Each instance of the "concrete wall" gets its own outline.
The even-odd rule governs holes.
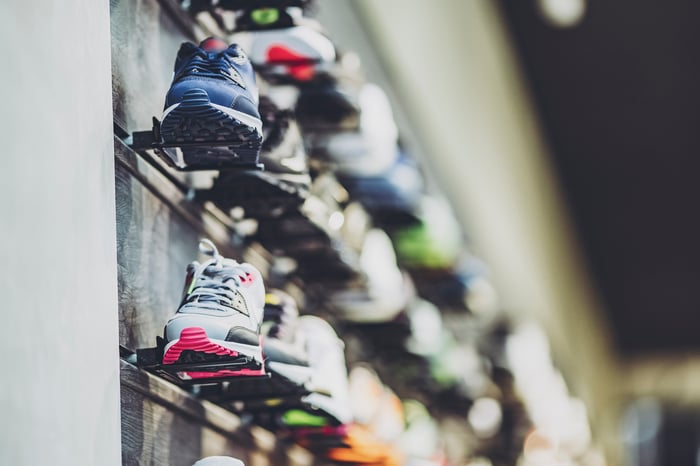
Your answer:
[[[0,420],[0,465],[120,465],[118,334],[114,186],[110,64],[109,5],[107,1],[74,0],[50,1],[5,0],[0,5],[0,169],[0,274],[2,337],[0,341]]]

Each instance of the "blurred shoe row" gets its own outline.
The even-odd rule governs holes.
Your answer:
[[[445,199],[426,193],[424,178],[417,164],[399,146],[397,128],[387,96],[378,86],[363,81],[355,59],[339,56],[330,40],[316,29],[306,24],[281,28],[248,30],[231,36],[238,43],[231,45],[213,37],[196,44],[186,43],[180,48],[174,69],[174,79],[166,98],[159,134],[164,146],[160,148],[174,166],[184,170],[217,170],[219,174],[210,187],[198,190],[197,199],[214,201],[224,209],[242,208],[245,216],[260,221],[255,239],[274,249],[280,241],[278,232],[291,222],[301,238],[306,239],[300,224],[307,222],[308,235],[323,238],[329,251],[339,241],[344,209],[348,202],[357,201],[370,215],[374,224],[390,233],[403,266],[415,269],[449,268],[458,261],[463,241],[460,228]],[[292,250],[291,255],[303,256],[304,252]]]
[[[453,267],[460,256],[463,240],[459,226],[445,200],[425,193],[423,179],[416,162],[401,152],[389,102],[382,90],[371,84],[355,85],[351,91],[331,72],[319,72],[297,87],[275,85],[262,80],[266,94],[260,99],[253,67],[265,75],[284,73],[275,69],[292,66],[271,52],[285,44],[301,53],[304,44],[313,48],[324,42],[333,51],[332,45],[324,36],[309,32],[316,39],[304,42],[297,31],[308,26],[240,33],[254,51],[252,63],[241,47],[211,37],[199,44],[183,43],[176,60],[174,81],[167,95],[159,135],[168,146],[161,148],[175,166],[188,170],[218,170],[218,175],[210,187],[197,191],[198,200],[211,200],[224,209],[242,208],[245,216],[257,220],[257,229],[248,236],[269,249],[291,257],[300,263],[300,274],[318,269],[318,263],[335,264],[334,269],[341,280],[353,278],[364,271],[358,270],[360,250],[345,246],[357,236],[357,220],[348,216],[348,208],[355,200],[369,215],[372,223],[390,234],[400,265],[413,273]],[[336,55],[319,53],[309,59],[311,63],[331,62]],[[335,69],[344,70],[350,66],[332,62]],[[266,170],[256,169],[261,162]]]
[[[281,282],[301,280],[314,311],[349,330],[354,342],[348,350],[332,325],[317,316],[301,315],[293,298],[279,290],[266,290],[257,268],[222,257],[211,241],[199,245],[207,260],[189,265],[181,305],[167,324],[157,347],[159,373],[178,383],[194,386],[198,394],[272,429],[289,429],[296,440],[336,462],[358,464],[443,464],[438,441],[418,454],[410,449],[421,442],[408,441],[411,422],[398,415],[402,403],[370,370],[356,366],[348,383],[346,359],[372,361],[386,369],[391,386],[411,387],[401,397],[440,401],[431,410],[467,408],[487,390],[489,363],[482,360],[473,328],[457,336],[446,330],[445,318],[490,325],[501,311],[485,265],[464,249],[464,235],[446,199],[430,192],[418,162],[401,146],[389,99],[381,88],[363,79],[358,58],[351,53],[340,53],[315,21],[307,16],[311,2],[300,0],[189,0],[182,4],[194,14],[207,14],[233,32],[228,41],[210,37],[198,44],[183,43],[177,55],[172,85],[167,93],[162,118],[154,124],[155,150],[177,170],[216,173],[210,184],[196,186],[195,200],[212,201],[239,221],[252,221],[253,227],[244,233],[247,241],[260,243],[277,261],[291,264]],[[425,430],[431,415],[416,402],[411,411]]]

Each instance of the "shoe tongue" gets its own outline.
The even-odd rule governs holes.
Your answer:
[[[199,46],[201,49],[207,52],[220,52],[228,49],[228,44],[221,39],[213,37],[209,37],[201,42]]]
[[[210,277],[215,277],[224,280],[230,277],[231,279],[234,275],[232,270],[221,265],[209,265],[205,270],[204,274]]]
[[[224,262],[218,265],[214,264],[210,265],[205,269],[204,274],[209,277],[221,280],[222,283],[231,280],[235,281],[241,274],[240,270],[232,264]]]

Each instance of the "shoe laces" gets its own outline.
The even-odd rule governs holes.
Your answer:
[[[199,244],[199,251],[212,257],[198,266],[195,270],[189,290],[184,299],[184,304],[191,304],[196,303],[197,307],[210,309],[224,312],[228,312],[232,309],[245,315],[249,315],[245,304],[241,299],[239,290],[243,279],[240,272],[235,266],[239,264],[231,259],[227,259],[220,255],[215,245],[209,239],[202,239]]]
[[[219,79],[224,79],[243,87],[245,86],[240,75],[233,66],[230,60],[231,48],[218,52],[208,52],[198,48],[193,52],[184,68],[178,74],[178,78],[194,74],[201,76]],[[245,55],[236,55],[236,60],[241,61],[246,60]]]

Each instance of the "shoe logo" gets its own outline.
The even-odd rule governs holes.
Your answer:
[[[255,280],[255,276],[250,273],[245,273],[245,275],[239,275],[239,278],[242,285],[247,287],[251,286],[254,282]]]

